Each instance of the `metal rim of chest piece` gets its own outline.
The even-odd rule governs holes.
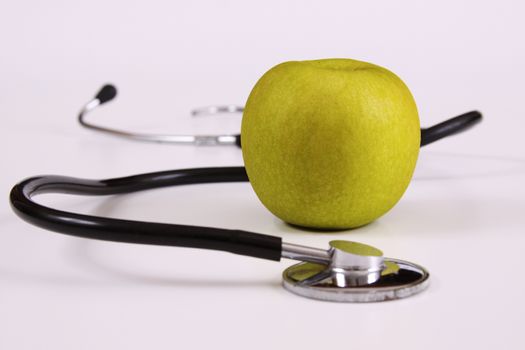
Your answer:
[[[381,251],[373,247],[359,243],[343,241],[331,241],[329,253],[331,257],[330,264],[311,262],[304,262],[290,266],[283,273],[283,288],[297,295],[312,299],[336,302],[359,303],[376,302],[400,299],[414,295],[429,287],[429,272],[424,268],[416,264],[398,259],[384,258]]]

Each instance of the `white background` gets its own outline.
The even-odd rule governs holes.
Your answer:
[[[522,257],[525,244],[525,143],[523,139],[525,101],[525,7],[520,1],[311,1],[213,2],[191,1],[2,1],[0,5],[0,99],[1,135],[0,268],[0,349],[152,349],[227,348],[260,349],[294,348],[523,349],[524,282]],[[428,268],[433,276],[430,288],[418,296],[394,302],[361,305],[320,302],[297,297],[280,288],[280,272],[292,262],[275,263],[218,252],[91,241],[50,233],[22,222],[10,210],[7,199],[11,186],[25,177],[48,172],[96,179],[171,168],[243,164],[240,150],[233,147],[203,148],[137,144],[83,130],[75,121],[77,111],[105,81],[119,86],[119,98],[92,116],[95,121],[136,130],[174,132],[238,131],[240,116],[190,120],[190,108],[217,103],[243,103],[257,79],[270,67],[283,61],[347,56],[386,66],[404,79],[416,98],[423,126],[476,108],[484,113],[484,123],[465,133],[422,149],[414,180],[400,203],[384,217],[361,229],[336,233],[314,233],[287,226],[265,210],[247,183],[181,187],[110,198],[91,198],[48,195],[38,200],[55,207],[106,216],[241,229],[283,236],[286,241],[322,247],[332,238],[355,240],[380,247],[387,255],[417,262]]]

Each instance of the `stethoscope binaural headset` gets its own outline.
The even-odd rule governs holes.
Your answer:
[[[238,230],[115,219],[81,214],[54,209],[34,202],[32,196],[45,193],[63,193],[81,195],[109,195],[129,193],[156,188],[194,184],[249,181],[244,167],[213,167],[164,171],[103,180],[92,180],[50,175],[29,178],[14,186],[10,194],[11,206],[18,216],[30,223],[45,229],[74,236],[108,241],[219,250],[247,256],[277,261],[283,258],[303,261],[286,269],[283,273],[283,286],[293,293],[313,299],[344,302],[368,302],[398,299],[413,295],[425,289],[428,284],[429,274],[423,267],[410,262],[383,257],[383,253],[376,248],[360,243],[338,240],[329,242],[329,250],[321,249],[283,242],[280,237]],[[143,141],[214,145],[235,144],[241,146],[240,135],[195,136],[140,134],[111,129],[88,123],[83,119],[87,113],[116,96],[116,88],[107,84],[80,112],[79,121],[84,126],[111,134]],[[481,114],[475,110],[456,117],[421,131],[421,146],[464,130],[481,120]],[[225,106],[197,110],[193,113],[241,112],[243,107]]]

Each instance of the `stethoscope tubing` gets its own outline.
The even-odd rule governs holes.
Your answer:
[[[16,214],[26,221],[45,229],[74,236],[108,241],[208,249],[225,251],[237,254],[278,261],[283,257],[294,259],[308,255],[311,262],[326,261],[325,252],[290,244],[283,244],[280,237],[238,230],[185,225],[147,222],[117,219],[82,214],[59,210],[39,204],[32,200],[33,196],[46,193],[60,193],[97,196],[122,194],[163,187],[196,184],[249,181],[244,166],[237,167],[225,167],[182,169],[149,173],[119,178],[100,180],[93,180],[53,175],[36,176],[23,181],[13,187],[10,194],[10,203]],[[421,128],[421,147],[442,138],[465,130],[481,120],[481,113],[472,111],[448,120],[429,128]],[[86,112],[116,97],[116,88],[108,84],[97,95],[84,110]],[[134,135],[90,125],[94,128],[122,136]],[[234,135],[235,143],[240,147],[240,135]],[[155,135],[150,135],[144,140],[155,141]],[[78,119],[89,127],[83,120],[83,111]]]
[[[197,184],[229,182],[244,182],[248,180],[244,167],[219,167],[215,168],[200,168],[165,171],[104,180],[92,180],[52,175],[38,176],[27,179],[14,186],[10,194],[11,205],[16,214],[27,222],[45,229],[74,236],[107,241],[220,250],[242,255],[277,261],[282,257],[282,239],[279,237],[245,231],[186,225],[144,222],[109,218],[75,213],[54,209],[37,203],[32,200],[33,196],[46,193],[60,193],[80,195],[114,195],[164,187]]]

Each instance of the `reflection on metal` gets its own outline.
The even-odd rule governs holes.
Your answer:
[[[400,299],[413,295],[423,290],[428,286],[429,274],[423,267],[406,261],[384,258],[381,251],[373,247],[355,242],[341,241],[331,241],[329,251],[314,250],[315,255],[307,257],[308,246],[302,249],[299,260],[307,261],[291,266],[283,272],[283,287],[295,294],[314,299],[341,302],[373,302]],[[322,254],[318,251],[324,252],[331,258],[327,261],[319,261]]]

